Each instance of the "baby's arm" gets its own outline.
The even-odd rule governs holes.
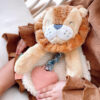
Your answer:
[[[16,51],[16,54],[18,55],[22,54],[21,53],[27,46],[23,39],[21,39],[18,44]]]
[[[9,88],[13,85],[14,85],[15,81],[14,67],[14,65],[15,59],[10,60],[5,66],[3,66],[0,70],[0,95],[1,95]],[[18,44],[16,51],[16,55],[17,53],[19,55],[24,49],[25,48],[27,47],[25,42],[23,42],[25,41],[21,39]]]
[[[13,85],[14,85],[15,81],[14,77],[15,79],[14,75],[14,71],[13,68],[14,70],[14,65],[15,59],[13,59],[10,61],[4,66],[0,69],[0,96],[9,88]]]

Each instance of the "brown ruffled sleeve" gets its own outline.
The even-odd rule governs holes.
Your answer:
[[[99,88],[98,88],[90,82],[84,79],[77,78],[73,77],[75,78],[67,77],[67,81],[65,86],[63,90],[63,100],[100,100],[100,92]]]
[[[35,38],[34,29],[34,25],[33,24],[29,24],[26,26],[20,26],[19,29],[19,35],[11,33],[6,33],[2,35],[4,36],[2,36],[7,42],[7,48],[9,60],[15,57],[16,56],[15,52],[16,52],[17,45],[20,39],[23,39],[26,43],[28,47],[29,45],[29,47],[34,45],[36,43]]]
[[[33,24],[29,24],[26,26],[20,26],[19,29],[19,34],[22,39],[26,42],[27,46],[29,46],[29,47],[34,45],[36,43],[35,38],[34,29],[34,25]]]
[[[20,39],[19,35],[16,34],[6,33],[5,34],[4,33],[2,37],[7,41],[7,49],[9,60],[15,57],[16,56],[15,51],[16,53],[16,49],[18,42]]]

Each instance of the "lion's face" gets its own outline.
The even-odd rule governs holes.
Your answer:
[[[73,37],[74,33],[71,27],[61,24],[56,25],[58,24],[52,24],[48,26],[44,32],[44,36],[48,39],[49,42],[53,44],[57,44],[57,43],[61,44],[65,42]]]
[[[69,6],[60,6],[56,7],[52,7],[48,9],[44,17],[41,22],[42,27],[39,29],[38,30],[36,34],[37,40],[44,48],[45,49],[48,51],[53,52],[64,52],[71,51],[72,49],[77,47],[81,45],[83,41],[80,40],[81,44],[79,43],[75,43],[72,41],[79,42],[77,41],[78,37],[79,39],[81,38],[77,35],[79,35],[80,27],[82,27],[82,25],[85,19],[86,22],[87,21],[86,19],[87,11],[85,8],[81,8]],[[88,27],[87,23],[85,22],[86,26],[87,29]],[[88,32],[88,30],[86,30],[86,35]],[[84,29],[83,31],[85,31]]]

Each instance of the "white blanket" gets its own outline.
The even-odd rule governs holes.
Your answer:
[[[20,93],[18,89],[19,88],[13,87],[9,89],[7,89],[9,90],[5,92],[4,95],[3,94],[0,98],[0,100],[28,100],[28,98],[27,93]]]

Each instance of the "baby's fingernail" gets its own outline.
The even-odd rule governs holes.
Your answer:
[[[16,51],[16,54],[18,54],[18,51]]]
[[[38,95],[40,92],[41,91],[37,91]]]
[[[38,96],[35,97],[38,99]]]
[[[18,55],[20,55],[20,52],[18,52]]]
[[[17,50],[16,53],[19,54],[19,50]]]
[[[17,53],[19,56],[21,54],[19,50]]]
[[[37,95],[36,98],[39,99],[39,95]]]
[[[16,54],[17,55],[19,55],[17,51]]]
[[[19,55],[17,52],[16,55]]]

